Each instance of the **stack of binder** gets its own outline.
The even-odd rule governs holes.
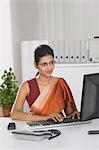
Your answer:
[[[56,63],[86,63],[88,60],[88,58],[86,46],[86,40],[49,40],[49,46],[51,46],[51,47],[54,51]]]

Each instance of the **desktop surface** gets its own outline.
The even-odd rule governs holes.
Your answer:
[[[61,131],[61,135],[51,140],[47,140],[41,141],[40,142],[34,141],[22,140],[16,139],[12,133],[12,130],[8,130],[7,127],[10,122],[15,122],[16,124],[16,129],[19,130],[24,130],[24,121],[14,121],[9,118],[5,118],[4,117],[0,118],[0,149],[7,150],[25,150],[30,149],[28,150],[33,150],[34,147],[37,150],[43,150],[47,149],[56,150],[56,149],[61,150],[85,150],[83,149],[92,150],[99,150],[99,135],[88,135],[88,131],[95,129],[93,130],[99,129],[99,119],[93,120],[92,123],[88,124],[83,124],[71,126],[60,127],[54,128]]]

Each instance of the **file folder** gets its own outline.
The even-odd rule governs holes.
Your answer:
[[[70,63],[74,63],[75,61],[75,40],[71,40],[70,43]]]
[[[55,59],[56,63],[59,63],[59,47],[58,40],[53,41],[55,42],[54,53],[55,51]]]
[[[58,40],[58,44],[59,56],[59,63],[64,63],[65,61],[65,57],[64,59],[65,55],[65,41],[64,40],[60,40],[59,42]]]
[[[89,61],[92,62],[99,62],[99,37],[95,37],[90,39],[89,38],[88,43],[89,57]]]
[[[49,46],[53,49],[54,53],[54,57],[57,64],[59,62],[59,58],[58,49],[58,41],[53,40],[49,40]]]
[[[86,43],[88,41],[84,40],[81,40],[81,63],[86,63],[88,60],[87,52]]]
[[[70,40],[65,40],[65,51],[64,49],[65,53],[65,63],[69,63],[70,61]]]
[[[80,50],[81,46],[80,48],[81,40],[76,40],[75,43],[75,50],[74,48],[75,52],[75,59],[76,63],[80,63],[80,54],[81,48]]]

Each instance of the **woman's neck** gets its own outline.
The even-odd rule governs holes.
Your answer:
[[[52,76],[48,77],[46,77],[41,75],[38,77],[38,81],[45,82],[47,82],[51,80],[52,78]]]
[[[48,77],[42,76],[40,75],[37,79],[38,85],[41,86],[45,87],[46,86],[51,83],[52,83],[52,82],[54,78],[53,76]]]

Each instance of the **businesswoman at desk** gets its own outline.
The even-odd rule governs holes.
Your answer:
[[[81,114],[77,111],[75,103],[70,89],[68,85],[64,79],[62,78],[52,76],[52,73],[55,67],[54,53],[52,49],[47,45],[40,45],[35,49],[34,56],[34,65],[35,67],[38,71],[36,77],[35,77],[32,79],[24,82],[21,86],[19,90],[14,104],[11,111],[11,118],[13,119],[22,120],[26,120],[35,121],[52,119],[55,121],[63,121],[64,116],[70,116],[74,117],[76,114],[77,118]],[[30,108],[30,112],[23,112],[23,106],[26,99]]]

